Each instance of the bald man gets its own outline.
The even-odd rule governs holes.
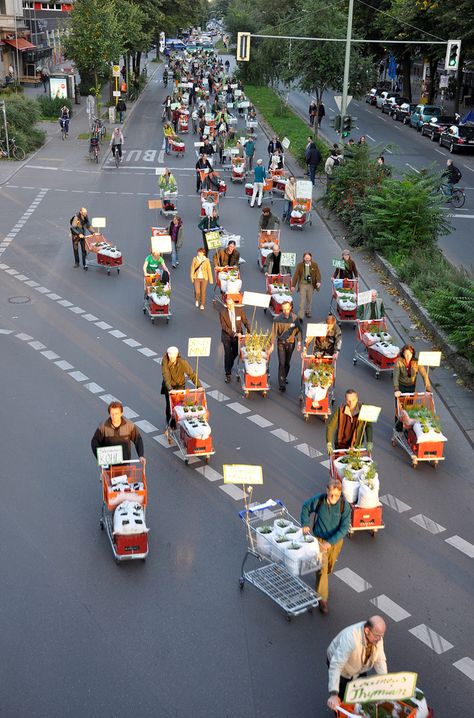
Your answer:
[[[70,227],[74,258],[75,260],[74,268],[79,268],[79,243],[81,247],[83,269],[87,271],[87,265],[86,261],[87,255],[87,251],[85,247],[85,241],[84,237],[87,229],[92,234],[94,231],[90,224],[87,209],[83,207],[70,219]]]
[[[384,619],[380,616],[375,615],[365,621],[354,624],[339,632],[329,646],[327,652],[327,662],[329,670],[329,678],[328,685],[329,697],[327,703],[328,707],[335,711],[344,697],[347,684],[352,680],[361,676],[365,676],[373,668],[377,674],[384,674],[388,672],[383,642],[386,626]]]

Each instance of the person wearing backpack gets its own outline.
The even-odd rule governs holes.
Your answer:
[[[446,165],[446,170],[443,172],[442,177],[446,182],[445,186],[447,190],[447,194],[452,197],[453,189],[454,185],[458,183],[462,178],[462,174],[458,167],[454,165],[453,159],[448,159]]]
[[[320,611],[324,614],[329,613],[328,602],[328,576],[333,572],[335,564],[342,549],[344,538],[347,534],[350,524],[350,505],[343,499],[341,481],[330,479],[326,488],[326,493],[320,493],[316,494],[304,502],[301,509],[301,524],[304,534],[310,534],[310,515],[314,514],[312,533],[317,538],[321,552],[321,567],[316,573],[316,591],[321,597],[319,604]]]

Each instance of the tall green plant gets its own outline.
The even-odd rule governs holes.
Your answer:
[[[428,310],[433,319],[448,332],[449,340],[456,344],[461,353],[474,364],[474,284],[466,279],[464,286],[451,282],[432,295],[427,304]]]

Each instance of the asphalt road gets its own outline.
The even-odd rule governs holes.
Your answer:
[[[448,441],[445,463],[436,470],[422,465],[414,473],[405,454],[389,445],[394,402],[388,375],[376,382],[369,368],[352,364],[354,331],[345,326],[335,399],[341,403],[346,387],[355,387],[362,399],[384,409],[375,429],[375,457],[380,475],[386,528],[374,539],[364,532],[347,541],[330,585],[331,615],[305,615],[287,623],[276,605],[249,585],[240,593],[238,580],[246,543],[238,512],[242,506],[242,491],[222,484],[223,463],[262,464],[265,484],[256,488],[253,499],[281,498],[297,518],[302,501],[326,485],[325,425],[316,418],[304,423],[298,403],[300,363],[294,356],[287,394],[278,393],[273,359],[270,395],[243,400],[238,384],[225,385],[218,316],[209,299],[205,313],[194,309],[189,264],[201,239],[197,228],[199,204],[195,189],[193,136],[187,136],[185,157],[169,160],[179,184],[179,208],[186,231],[179,269],[173,270],[172,321],[153,325],[142,313],[142,263],[149,249],[150,226],[157,220],[146,204],[156,193],[155,167],[161,158],[160,85],[152,79],[126,128],[124,163],[117,172],[108,161],[103,168],[89,165],[77,145],[52,142],[0,190],[0,232],[12,241],[0,244],[0,307],[3,428],[0,441],[4,470],[0,493],[3,545],[1,567],[4,608],[0,620],[5,659],[1,663],[2,717],[71,716],[168,716],[280,718],[327,716],[325,647],[342,627],[380,611],[387,619],[386,649],[390,670],[415,670],[439,718],[463,711],[474,680],[472,597],[472,450],[439,396],[436,403]],[[99,531],[100,483],[89,442],[111,396],[120,398],[142,430],[148,460],[150,552],[147,562],[115,566],[105,535]],[[200,376],[207,384],[216,454],[207,468],[200,460],[187,466],[163,442],[164,414],[159,360],[168,345],[177,344],[185,355],[188,336],[212,336],[212,355],[200,361]],[[125,265],[120,275],[74,269],[68,229],[70,216],[83,204],[92,216],[107,217],[106,235],[123,251]],[[264,279],[256,264],[257,208],[250,210],[241,185],[228,184],[228,194],[221,202],[222,225],[242,235],[244,288],[264,292]],[[313,319],[323,319],[328,308],[331,260],[341,252],[316,214],[312,226],[297,234],[282,228],[283,251],[312,250],[321,268],[324,284],[314,303]],[[387,297],[388,312],[395,320],[401,310]],[[258,310],[259,324],[270,327],[270,319]],[[258,154],[265,157],[266,139],[259,138]]]
[[[441,172],[445,168],[447,159],[451,158],[460,169],[463,176],[459,186],[466,190],[466,202],[462,209],[448,209],[452,217],[453,232],[439,240],[439,245],[449,260],[473,273],[474,269],[474,247],[472,241],[472,229],[474,217],[474,151],[451,155],[448,149],[432,142],[412,128],[395,121],[375,107],[369,106],[363,99],[359,101],[352,100],[349,106],[350,115],[357,117],[357,128],[351,134],[357,140],[361,135],[365,135],[369,146],[376,148],[385,155],[386,162],[401,172],[410,168],[418,171],[423,168],[435,168]],[[331,118],[339,112],[334,99],[334,94],[326,92],[323,99],[327,113],[322,124],[322,132],[331,142],[341,142],[340,137],[329,124]],[[294,89],[289,95],[289,103],[307,118],[307,112],[312,96]]]

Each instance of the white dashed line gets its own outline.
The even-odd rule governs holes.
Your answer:
[[[85,312],[85,310],[77,306],[73,306],[69,308],[70,311],[76,314],[84,314]]]
[[[154,358],[153,361],[160,365],[162,364],[162,357],[157,357],[159,358]],[[202,381],[201,383],[203,383]],[[203,385],[204,387],[204,384]]]
[[[40,342],[38,341],[30,341],[29,344],[33,349],[37,350],[41,350],[46,349],[46,346]]]
[[[262,428],[268,428],[268,427],[273,425],[274,424],[261,415],[255,414],[247,417],[246,418],[254,423],[258,426]]]
[[[21,281],[24,281],[28,279],[27,275],[19,274],[15,278]]]
[[[128,406],[124,406],[123,411],[123,413],[126,418],[127,419],[131,420],[139,416],[139,414],[129,407]]]
[[[67,308],[73,306],[73,303],[65,299],[61,299],[63,300],[58,301],[58,304],[62,306]]]
[[[331,463],[329,459],[328,459],[321,462],[320,461],[320,465],[325,467],[325,468],[329,470],[330,466]]]
[[[130,338],[122,340],[124,343],[133,348],[135,348],[142,345],[138,342],[135,340]]]
[[[407,166],[418,174],[420,174],[420,171],[411,165],[412,164],[406,163]]]
[[[219,486],[220,491],[221,490],[235,500],[240,500],[244,498],[245,494],[238,486],[230,484],[224,484]]]
[[[7,335],[12,334],[13,332],[13,330],[0,329],[0,334]]]
[[[126,337],[126,334],[118,330],[113,330],[109,332],[111,335],[117,338],[121,338]]]
[[[95,323],[96,324],[94,325],[103,330],[107,330],[112,328],[113,327],[109,324],[103,321],[99,321]]]
[[[384,504],[388,506],[393,509],[399,513],[402,513],[411,509],[411,507],[393,495],[388,494],[380,497],[380,501]]]
[[[370,600],[370,602],[387,615],[394,621],[398,622],[410,617],[411,614],[404,609],[385,595],[383,594]]]
[[[42,351],[41,354],[46,358],[49,360],[54,360],[59,358],[59,355],[58,355],[54,352],[50,350],[46,350],[48,351]]]
[[[100,397],[100,398],[104,403],[109,404],[112,402],[117,400],[117,397],[114,396],[110,394],[105,394],[101,396]]]
[[[200,467],[196,468],[195,470],[204,476],[208,480],[212,482],[220,480],[223,481],[223,476],[213,468],[207,465]]]
[[[138,348],[138,352],[143,354],[143,355],[147,357],[151,357],[156,356],[157,352],[154,351],[147,347],[143,347],[139,349]]]
[[[351,588],[358,593],[365,591],[371,588],[371,584],[347,567],[334,572],[335,577],[336,576],[345,583]]]
[[[101,386],[94,382],[89,382],[91,383],[84,384],[84,387],[93,394],[96,394],[104,391],[105,390]]]
[[[250,409],[237,402],[233,402],[226,405],[229,409],[230,408],[234,411],[239,414],[243,414],[251,412],[250,411]]]
[[[14,276],[15,275],[19,274],[19,272],[18,271],[11,268],[6,270],[5,269],[6,273],[7,273]]]
[[[146,420],[142,420],[138,422],[136,422],[136,426],[140,429],[146,433],[150,433],[153,432],[158,431],[158,428]]]
[[[465,657],[453,663],[452,665],[462,672],[465,675],[473,681],[474,681],[474,660],[469,657]]]
[[[221,392],[217,390],[213,390],[209,392],[208,392],[207,396],[213,398],[217,401],[221,402],[226,401],[228,401],[230,397],[227,396]]]
[[[151,437],[158,443],[163,446],[163,447],[168,449],[171,448],[172,444],[169,444],[168,440],[165,434],[161,434],[159,435]]]
[[[446,543],[451,545],[471,558],[474,558],[474,545],[471,543],[456,535],[455,535],[447,539],[445,539]]]
[[[80,382],[86,381],[89,377],[88,377],[81,372],[79,371],[72,371],[74,372],[69,372],[69,376],[75,380],[75,381]]]
[[[189,465],[196,463],[200,461],[201,460],[197,457],[192,456],[186,459]],[[177,456],[180,460],[184,462],[186,460],[185,459],[179,450],[173,452],[175,456]]]
[[[409,632],[439,655],[453,648],[453,645],[430,628],[424,624],[421,624],[409,630]]]
[[[203,388],[206,389],[210,387],[210,385],[201,379],[200,378],[200,382]]]
[[[40,292],[38,293],[44,294],[51,293],[51,290],[43,286],[37,286],[39,287],[35,287],[35,291]]]
[[[83,313],[82,318],[85,319],[90,322],[96,322],[98,319],[98,317],[97,317],[92,314],[84,314]]]
[[[281,428],[277,428],[279,429],[272,430],[270,433],[284,442],[287,443],[297,440],[297,437],[293,435],[287,431]]]
[[[61,296],[55,293],[50,293],[46,295],[48,298],[54,301],[61,299]],[[17,279],[19,278],[18,276]]]
[[[409,519],[424,529],[433,534],[441,533],[446,530],[446,529],[429,518],[421,514],[419,514]]]
[[[319,451],[306,443],[302,443],[293,447],[298,450],[305,455],[312,459],[318,458],[323,454]]]
[[[58,367],[64,371],[66,371],[74,369],[73,365],[72,365],[68,362],[64,360],[59,360],[61,361],[56,361],[55,363]]]
[[[20,333],[16,335],[16,338],[20,339],[22,341],[29,341],[33,340],[33,337],[25,333]]]

